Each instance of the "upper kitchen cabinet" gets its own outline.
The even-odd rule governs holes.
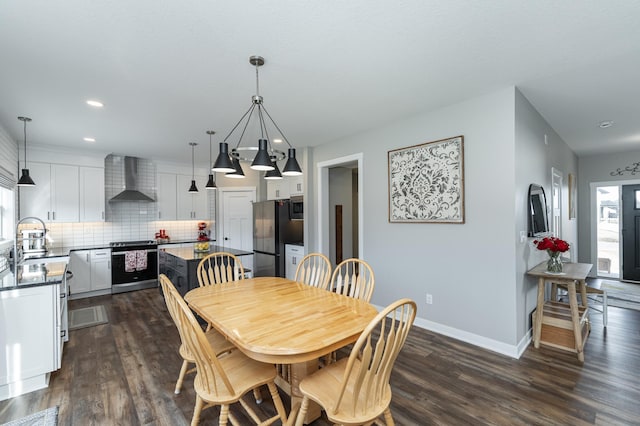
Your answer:
[[[79,222],[80,193],[79,182],[79,167],[66,165],[41,163],[29,163],[30,174],[37,185],[30,187],[20,187],[20,214],[21,218],[32,216],[51,222]]]
[[[176,175],[168,173],[157,173],[157,220],[177,220],[177,188]]]
[[[188,192],[191,182],[191,176],[168,173],[157,173],[157,194],[158,220],[209,220],[208,195],[204,186],[207,180],[206,176],[195,175],[196,182],[199,188],[198,192],[192,193]]]
[[[293,177],[288,177],[278,180],[269,180],[267,183],[267,199],[272,200],[287,199],[293,196],[303,195],[303,176],[295,176]]]
[[[267,183],[267,200],[272,200],[287,199],[290,197],[290,193],[289,182],[287,178],[277,180],[269,180]]]
[[[206,176],[195,175],[196,184],[199,186],[199,191],[194,193],[188,192],[192,180],[191,176],[181,175],[177,175],[177,218],[180,220],[186,220],[197,219],[208,220],[209,218],[207,191],[204,186],[207,180]]]
[[[303,175],[299,176],[288,177],[284,179],[284,180],[289,182],[289,196],[296,196],[303,195],[304,192],[303,187]]]
[[[85,222],[95,222],[104,221],[105,217],[105,188],[104,169],[96,167],[79,167],[80,181],[80,221]]]

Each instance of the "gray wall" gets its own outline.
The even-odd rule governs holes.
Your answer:
[[[577,220],[568,220],[568,173],[577,174],[577,158],[566,144],[520,92],[516,88],[515,95],[515,171],[515,181],[516,255],[515,259],[517,267],[515,276],[516,296],[515,300],[517,328],[516,338],[519,343],[519,350],[523,349],[527,342],[527,333],[531,328],[531,312],[535,309],[536,299],[537,280],[526,275],[526,271],[530,269],[547,258],[547,254],[536,249],[532,242],[535,238],[527,238],[526,243],[520,243],[520,231],[527,232],[527,223],[528,187],[532,182],[544,186],[550,208],[552,167],[563,174],[562,205],[562,238],[569,242],[573,248],[577,248]]]
[[[410,297],[417,302],[420,325],[506,352],[516,343],[514,265],[515,238],[514,195],[514,88],[508,88],[498,92],[417,116],[358,135],[314,148],[313,161],[315,175],[317,163],[363,152],[364,166],[359,175],[363,182],[363,226],[364,249],[361,256],[373,266],[376,276],[376,287],[372,301],[380,307],[402,297]],[[464,134],[465,182],[465,224],[392,224],[388,222],[387,165],[387,151],[394,149],[446,138]],[[310,250],[318,249],[315,223],[311,228]],[[433,295],[433,305],[425,305],[426,292]],[[315,202],[315,185],[307,198]]]
[[[313,148],[314,177],[318,163],[362,152],[365,162],[359,176],[363,181],[364,206],[363,227],[364,246],[362,257],[373,266],[376,277],[376,287],[372,301],[375,305],[384,306],[401,297],[410,297],[418,303],[417,325],[512,356],[518,356],[528,342],[529,317],[535,303],[534,292],[535,282],[526,277],[526,270],[543,260],[543,254],[532,250],[531,240],[520,243],[520,231],[527,231],[526,200],[529,183],[536,182],[550,189],[551,166],[576,174],[577,160],[566,145],[519,92],[512,87],[437,110],[425,113],[348,138]],[[388,187],[387,154],[389,150],[451,137],[464,135],[465,224],[400,224],[388,222]],[[317,211],[316,192],[317,184],[308,188],[308,211]],[[318,245],[317,224],[313,223],[310,228],[309,251],[317,250]],[[575,238],[575,225],[564,226],[571,240]],[[426,293],[433,294],[433,305],[425,304]],[[544,134],[548,135],[549,145],[544,145]]]

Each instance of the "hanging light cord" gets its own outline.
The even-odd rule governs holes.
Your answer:
[[[212,161],[212,133],[209,133],[210,145],[210,158],[209,165],[211,166],[213,164]],[[215,173],[213,173],[214,177],[214,185],[215,183]],[[211,174],[211,171],[210,172]]]
[[[24,164],[25,170],[27,167],[27,159],[26,140],[26,130],[27,122],[26,118],[23,122],[24,126],[23,128],[24,136]]]
[[[194,161],[194,150],[195,146],[192,142],[192,175],[192,180],[195,180]]]

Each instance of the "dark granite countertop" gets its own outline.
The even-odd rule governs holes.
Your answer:
[[[15,272],[11,268],[0,273],[0,291],[12,290],[30,287],[59,284],[62,281],[67,262],[48,262],[46,263],[32,263],[24,265],[18,265]]]
[[[159,243],[159,246],[172,245],[185,244],[189,244],[199,242],[196,238],[192,238],[194,239],[171,240],[169,242],[165,242]],[[208,242],[212,243],[217,241],[213,239]]]
[[[209,252],[195,252],[192,247],[170,248],[163,248],[162,250],[169,254],[183,259],[187,261],[197,260],[198,261],[203,258],[212,253],[220,251],[224,251],[232,254],[236,256],[240,256],[253,255],[253,252],[244,251],[231,248],[214,245],[210,245]]]

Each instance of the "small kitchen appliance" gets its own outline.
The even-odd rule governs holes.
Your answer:
[[[198,234],[197,241],[194,246],[194,250],[197,252],[209,252],[210,247],[209,244],[210,239],[209,235],[209,231],[207,228],[207,222],[198,222]]]

